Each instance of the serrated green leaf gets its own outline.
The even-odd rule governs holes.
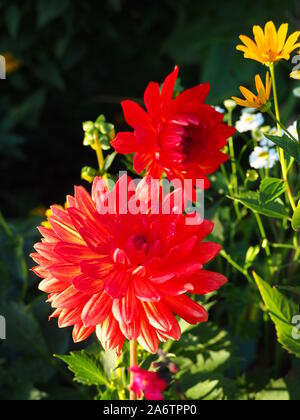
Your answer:
[[[288,299],[275,288],[271,286],[262,279],[254,272],[253,275],[258,287],[267,310],[276,328],[277,336],[278,340],[288,352],[295,354],[298,357],[300,357],[300,340],[293,339],[293,331],[296,326],[292,323],[293,317],[299,314],[299,308],[294,302]]]
[[[254,212],[264,215],[269,217],[282,219],[288,217],[288,213],[282,201],[278,197],[274,202],[270,202],[264,203],[261,201],[260,194],[257,192],[251,191],[241,193],[237,196],[229,197],[230,199],[235,200],[239,202]]]
[[[281,136],[283,137],[267,135],[265,133],[265,137],[276,144],[276,145],[280,147],[284,150],[287,155],[294,158],[296,162],[300,164],[300,143],[296,142],[286,135]]]
[[[80,383],[90,386],[95,385],[104,385],[108,386],[109,385],[102,367],[98,359],[94,356],[85,352],[83,349],[81,352],[71,352],[69,356],[57,355],[54,356],[63,361],[67,364],[69,369],[74,373],[74,380]]]

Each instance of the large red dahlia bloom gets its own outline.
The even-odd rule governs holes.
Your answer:
[[[151,82],[146,89],[144,96],[144,100],[147,112],[142,109],[139,105],[132,101],[128,100],[122,102],[123,111],[127,124],[133,128],[135,132],[119,132],[112,144],[115,150],[121,154],[128,154],[135,153],[134,160],[134,168],[139,174],[147,168],[147,174],[159,179],[164,171],[170,180],[175,179],[192,179],[196,187],[196,179],[204,179],[204,189],[210,185],[206,175],[213,173],[228,159],[227,155],[220,151],[226,144],[226,139],[234,134],[235,129],[223,123],[223,115],[210,106],[204,103],[209,91],[209,84],[201,84],[185,91],[173,100],[173,94],[178,72],[178,66],[174,71],[166,78],[160,90],[158,83]]]
[[[38,265],[32,270],[43,279],[38,287],[49,295],[49,301],[55,310],[51,317],[57,317],[59,326],[64,327],[73,326],[73,341],[85,340],[94,330],[106,350],[115,349],[121,351],[125,337],[130,340],[137,339],[144,348],[153,353],[157,352],[159,341],[170,339],[179,340],[181,333],[175,314],[192,324],[208,321],[205,309],[185,294],[205,294],[217,289],[226,282],[226,278],[220,274],[203,270],[203,265],[215,257],[221,249],[218,244],[202,241],[213,230],[213,223],[207,221],[191,226],[186,225],[186,216],[182,214],[148,214],[144,211],[136,214],[130,214],[126,211],[133,200],[149,212],[154,195],[159,195],[162,207],[171,209],[174,202],[174,194],[163,196],[162,190],[157,188],[149,192],[151,182],[149,178],[144,179],[135,190],[130,187],[130,179],[124,176],[119,181],[113,191],[108,193],[104,179],[96,178],[93,184],[92,198],[83,187],[75,187],[75,197],[67,196],[68,208],[65,210],[57,206],[52,206],[52,216],[48,219],[52,228],[39,227],[43,240],[35,245],[36,252],[31,256]],[[126,190],[126,202],[123,195],[124,186]]]

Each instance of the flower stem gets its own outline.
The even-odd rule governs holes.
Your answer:
[[[125,392],[123,384],[123,380],[122,367],[118,367],[116,374],[117,372],[118,390],[118,395],[120,400],[125,400],[126,398]],[[123,357],[119,356],[117,362],[117,366],[119,366],[121,364],[122,358]]]
[[[274,66],[274,62],[270,66],[270,70],[272,82],[273,96],[274,97],[275,113],[277,122],[277,126],[279,137],[281,134],[281,127],[278,100],[276,82]],[[284,151],[281,147],[279,150],[279,154],[282,171],[283,180],[286,184],[286,188],[289,200],[292,207],[293,211],[295,211],[296,207],[290,188],[288,181],[287,174],[287,168],[284,153]]]
[[[271,276],[275,275],[274,274],[274,271],[272,265],[272,258],[270,249],[267,237],[266,236],[265,230],[263,226],[263,224],[261,218],[259,214],[255,212],[255,215],[257,222],[261,235],[263,243],[263,247],[265,250],[266,255],[268,259],[268,263]]]
[[[228,141],[229,147],[229,151],[231,163],[233,180],[232,181],[232,190],[235,196],[238,195],[238,187],[237,168],[235,154],[233,141],[233,137],[230,137]],[[235,200],[234,203],[234,207],[238,220],[240,220],[241,216],[238,204]],[[228,116],[228,125],[232,127],[232,110],[230,110]],[[231,186],[230,189],[231,191]]]
[[[95,142],[96,152],[100,173],[102,173],[104,166],[104,159],[101,144],[98,137],[97,133],[96,132],[94,136],[95,138]]]
[[[137,365],[137,341],[135,340],[131,340],[130,343],[130,366],[131,368]],[[137,396],[135,392],[134,391],[130,391],[130,400],[137,400]],[[133,380],[133,377],[134,373],[132,372],[131,371],[130,377],[130,381],[132,384]]]
[[[267,111],[267,112],[277,125],[281,125],[280,126],[284,132],[296,142],[298,142],[298,139],[296,139],[283,123],[277,119],[273,112],[270,110]]]
[[[238,271],[246,277],[249,282],[249,283],[253,284],[253,280],[250,275],[249,275],[247,270],[242,267],[229,256],[223,248],[220,253],[220,257],[221,256],[231,265]]]

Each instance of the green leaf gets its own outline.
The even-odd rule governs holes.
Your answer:
[[[5,22],[9,33],[12,37],[16,37],[16,36],[18,32],[20,20],[20,14],[19,9],[15,4],[11,4],[6,8],[5,13]]]
[[[44,0],[38,0],[37,4],[38,22],[38,26],[41,27],[46,25],[52,20],[63,14],[63,13],[67,8],[69,5],[69,0],[50,0],[52,1]]]
[[[278,340],[288,352],[295,354],[298,357],[300,357],[300,340],[293,339],[295,324],[292,323],[294,316],[299,315],[299,308],[294,302],[288,299],[275,288],[271,286],[263,280],[255,273],[253,273],[254,278],[261,294],[262,298],[271,318],[275,325]]]
[[[298,139],[299,141],[300,129],[300,115],[297,120],[297,126],[296,124],[297,129]]]
[[[262,182],[260,186],[259,193],[260,191],[260,198],[263,204],[266,204],[276,200],[278,198],[286,191],[286,186],[285,182],[281,179],[273,178],[265,178]]]
[[[282,219],[288,217],[288,212],[281,200],[277,198],[274,202],[269,202],[265,203],[261,201],[261,197],[259,192],[250,191],[241,193],[238,196],[228,197],[239,202],[254,212],[264,215],[269,217]]]
[[[115,152],[111,154],[106,157],[104,165],[104,172],[106,173],[110,168],[113,163],[116,156],[117,156],[117,152]]]
[[[300,164],[300,143],[296,142],[286,135],[281,136],[283,137],[275,136],[265,135],[265,137],[276,144],[278,146],[282,148],[288,156],[293,157],[296,161],[296,162]]]
[[[255,394],[255,400],[266,401],[275,401],[284,400],[288,401],[290,400],[290,396],[289,392],[287,388],[287,385],[284,379],[280,379],[276,380],[271,380],[270,382],[265,389]]]
[[[98,359],[94,355],[88,354],[83,350],[80,352],[71,352],[69,356],[57,355],[54,356],[68,364],[69,369],[75,374],[74,380],[80,383],[91,386],[94,385],[103,385],[108,386],[109,384],[106,378],[102,367]]]
[[[18,351],[31,356],[36,355],[48,357],[47,346],[41,332],[40,327],[30,310],[22,304],[18,304],[14,302],[9,302],[3,307],[1,307],[1,313],[5,317],[7,324],[6,331],[7,329],[7,339],[4,344],[7,347],[15,352]]]
[[[300,229],[300,202],[299,200],[297,207],[294,212],[292,219],[292,228],[296,231]]]

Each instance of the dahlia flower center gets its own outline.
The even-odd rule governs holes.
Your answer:
[[[182,136],[182,140],[181,145],[182,152],[185,157],[189,156],[191,152],[193,143],[193,138],[191,134],[187,128]]]
[[[133,237],[133,243],[135,247],[138,251],[143,250],[147,244],[147,241],[145,237],[141,235],[137,235]]]
[[[125,244],[125,251],[129,258],[132,265],[135,266],[140,266],[144,264],[147,255],[149,250],[149,243],[147,239],[144,235],[140,234],[135,234],[128,238]]]

